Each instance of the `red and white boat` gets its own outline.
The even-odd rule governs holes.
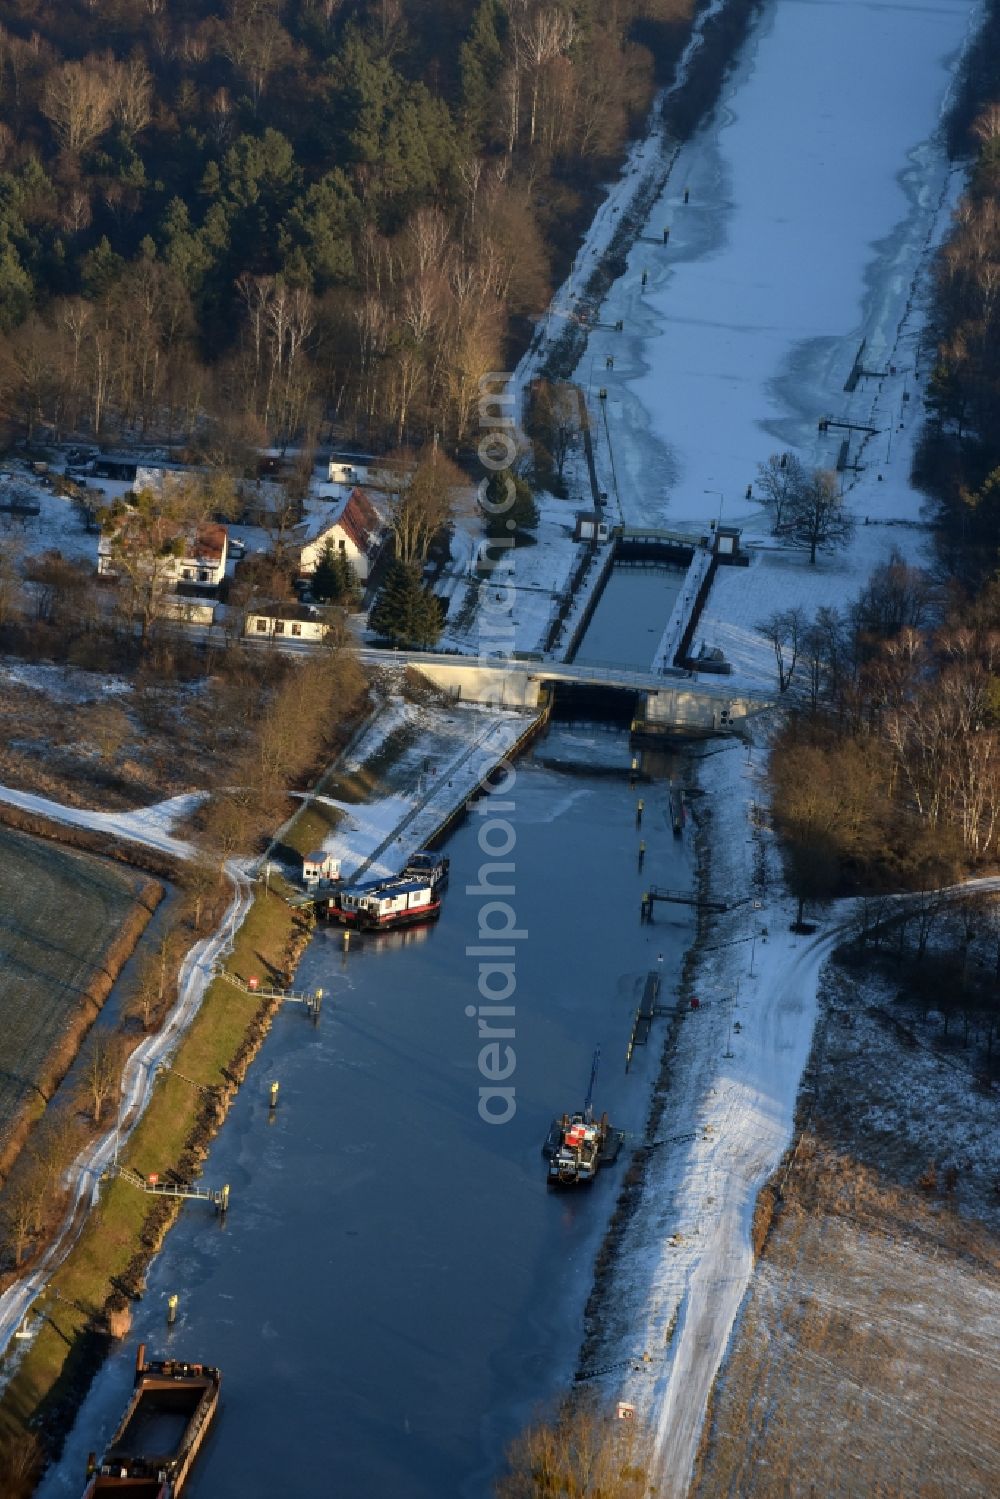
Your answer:
[[[330,902],[330,918],[361,929],[385,930],[435,919],[440,914],[441,900],[439,891],[425,880],[415,880],[404,876],[393,880],[375,882],[345,890]]]

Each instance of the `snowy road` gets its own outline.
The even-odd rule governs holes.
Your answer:
[[[0,801],[46,817],[54,821],[99,832],[147,847],[183,860],[193,858],[195,851],[193,845],[174,836],[171,830],[180,819],[190,814],[204,798],[202,792],[180,795],[132,812],[104,812],[68,806],[45,797],[0,785]]]

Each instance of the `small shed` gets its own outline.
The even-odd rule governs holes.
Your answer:
[[[741,528],[721,524],[716,527],[714,550],[718,556],[738,556],[740,549]]]
[[[314,885],[338,880],[340,876],[340,861],[320,848],[303,857],[302,878],[305,885]]]
[[[609,538],[609,527],[607,522],[599,511],[578,511],[576,515],[576,521],[573,540],[589,542],[606,542]]]

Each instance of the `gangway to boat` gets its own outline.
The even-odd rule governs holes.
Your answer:
[[[224,980],[241,991],[256,998],[275,999],[283,1002],[304,1004],[308,1012],[315,1016],[319,1016],[324,990],[320,988],[310,993],[282,989],[269,985],[262,985],[244,980],[237,975],[222,967],[215,967],[214,976]]]

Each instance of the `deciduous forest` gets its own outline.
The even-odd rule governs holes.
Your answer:
[[[771,763],[776,821],[787,840],[789,879],[803,902],[846,889],[932,888],[995,861],[1000,844],[1000,296],[1000,14],[993,12],[967,61],[961,101],[951,121],[952,150],[973,157],[969,186],[957,209],[954,228],[938,256],[932,312],[921,376],[927,383],[929,413],[913,476],[928,495],[926,513],[934,545],[928,566],[912,567],[896,553],[874,573],[863,591],[841,611],[822,609],[814,620],[797,610],[780,611],[761,623],[775,650],[779,691],[798,697],[800,710],[788,717],[774,747]],[[774,460],[761,475],[763,491],[781,523],[780,502],[789,485],[788,473]]]
[[[596,192],[686,37],[694,0],[8,0],[0,29],[0,399],[11,430],[169,439],[229,463],[253,445],[301,440],[331,429],[369,444],[419,443],[436,434],[457,446],[468,431],[479,375],[512,358],[587,220]]]

